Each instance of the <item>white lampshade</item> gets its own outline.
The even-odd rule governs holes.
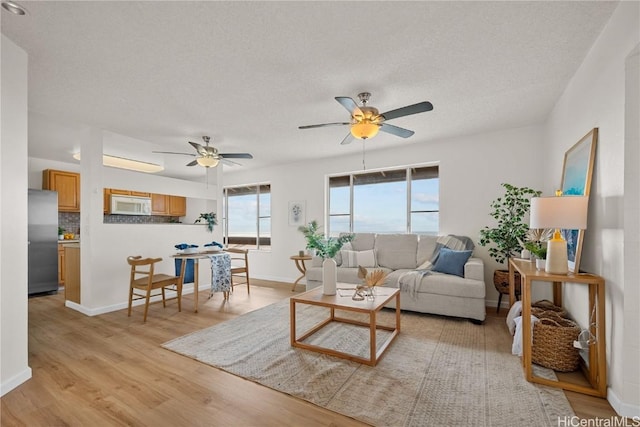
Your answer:
[[[197,162],[198,164],[207,168],[212,167],[216,167],[220,160],[214,157],[204,156],[205,157],[201,157],[197,158]]]
[[[557,196],[555,197],[537,197],[531,199],[530,220],[530,229],[556,229],[553,238],[547,242],[547,254],[545,266],[545,272],[552,274],[568,274],[567,242],[562,238],[559,229],[587,229],[587,214],[588,196]]]
[[[560,196],[558,197],[536,197],[531,199],[530,220],[529,228],[534,229],[587,229],[587,216],[588,196]]]

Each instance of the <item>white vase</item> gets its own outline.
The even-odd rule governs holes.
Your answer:
[[[537,270],[543,271],[545,270],[545,266],[546,260],[537,258],[536,261],[536,266]]]
[[[323,267],[323,295],[336,295],[337,273],[337,266],[335,260],[332,258],[325,258],[322,265]]]

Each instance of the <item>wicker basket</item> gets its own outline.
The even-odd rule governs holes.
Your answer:
[[[543,318],[534,324],[533,329],[532,358],[533,363],[561,372],[569,372],[574,371],[578,368],[579,362],[579,351],[573,347],[573,343],[578,337],[580,333],[580,329],[576,322],[553,315],[556,319],[550,318]]]
[[[495,270],[493,279],[496,290],[501,294],[509,294],[509,270]],[[515,280],[515,294],[520,295],[521,282],[521,278],[520,274],[516,271],[514,276]]]
[[[557,306],[548,300],[540,300],[532,304],[532,308],[537,308],[545,311],[549,311],[557,313],[561,317],[566,317],[568,313],[564,308]]]

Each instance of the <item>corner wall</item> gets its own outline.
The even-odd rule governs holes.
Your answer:
[[[31,377],[31,370],[28,365],[27,244],[27,124],[27,54],[3,35],[1,39],[1,86],[0,187],[0,396],[5,394]]]
[[[628,58],[640,43],[640,2],[621,2],[558,101],[548,120],[546,127],[546,146],[544,151],[548,168],[545,174],[544,190],[548,196],[560,184],[564,153],[592,128],[599,127],[599,134],[589,206],[588,228],[585,233],[580,269],[603,276],[606,281],[606,329],[608,372],[608,400],[621,416],[640,416],[640,350],[638,304],[638,257],[627,253],[630,249],[628,239],[638,241],[637,225],[625,219],[635,213],[624,208],[638,207],[638,139],[632,140],[633,133],[625,130],[626,99],[632,88],[626,88],[625,78]],[[584,328],[589,323],[588,291],[576,285],[566,287],[564,300],[569,310]],[[635,152],[635,161],[625,162],[625,157]],[[635,271],[635,275],[626,274],[626,270]],[[637,80],[634,87],[637,92]]]

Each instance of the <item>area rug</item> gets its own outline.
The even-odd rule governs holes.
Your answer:
[[[510,354],[511,342],[502,318],[488,318],[484,325],[476,325],[466,320],[403,312],[401,333],[387,351],[376,367],[290,347],[289,303],[287,299],[217,325],[198,331],[163,344],[165,348],[252,381],[372,425],[387,426],[558,426],[558,417],[565,418],[574,414],[562,390],[533,384],[524,379],[520,359]],[[368,329],[350,325],[333,323],[309,338],[309,342],[364,356],[368,350]],[[298,331],[304,331],[327,317],[327,308],[297,305]],[[378,316],[379,323],[393,325],[394,311],[383,310]],[[553,371],[537,370],[537,376],[553,377]],[[386,332],[380,331],[377,341],[381,342]]]

